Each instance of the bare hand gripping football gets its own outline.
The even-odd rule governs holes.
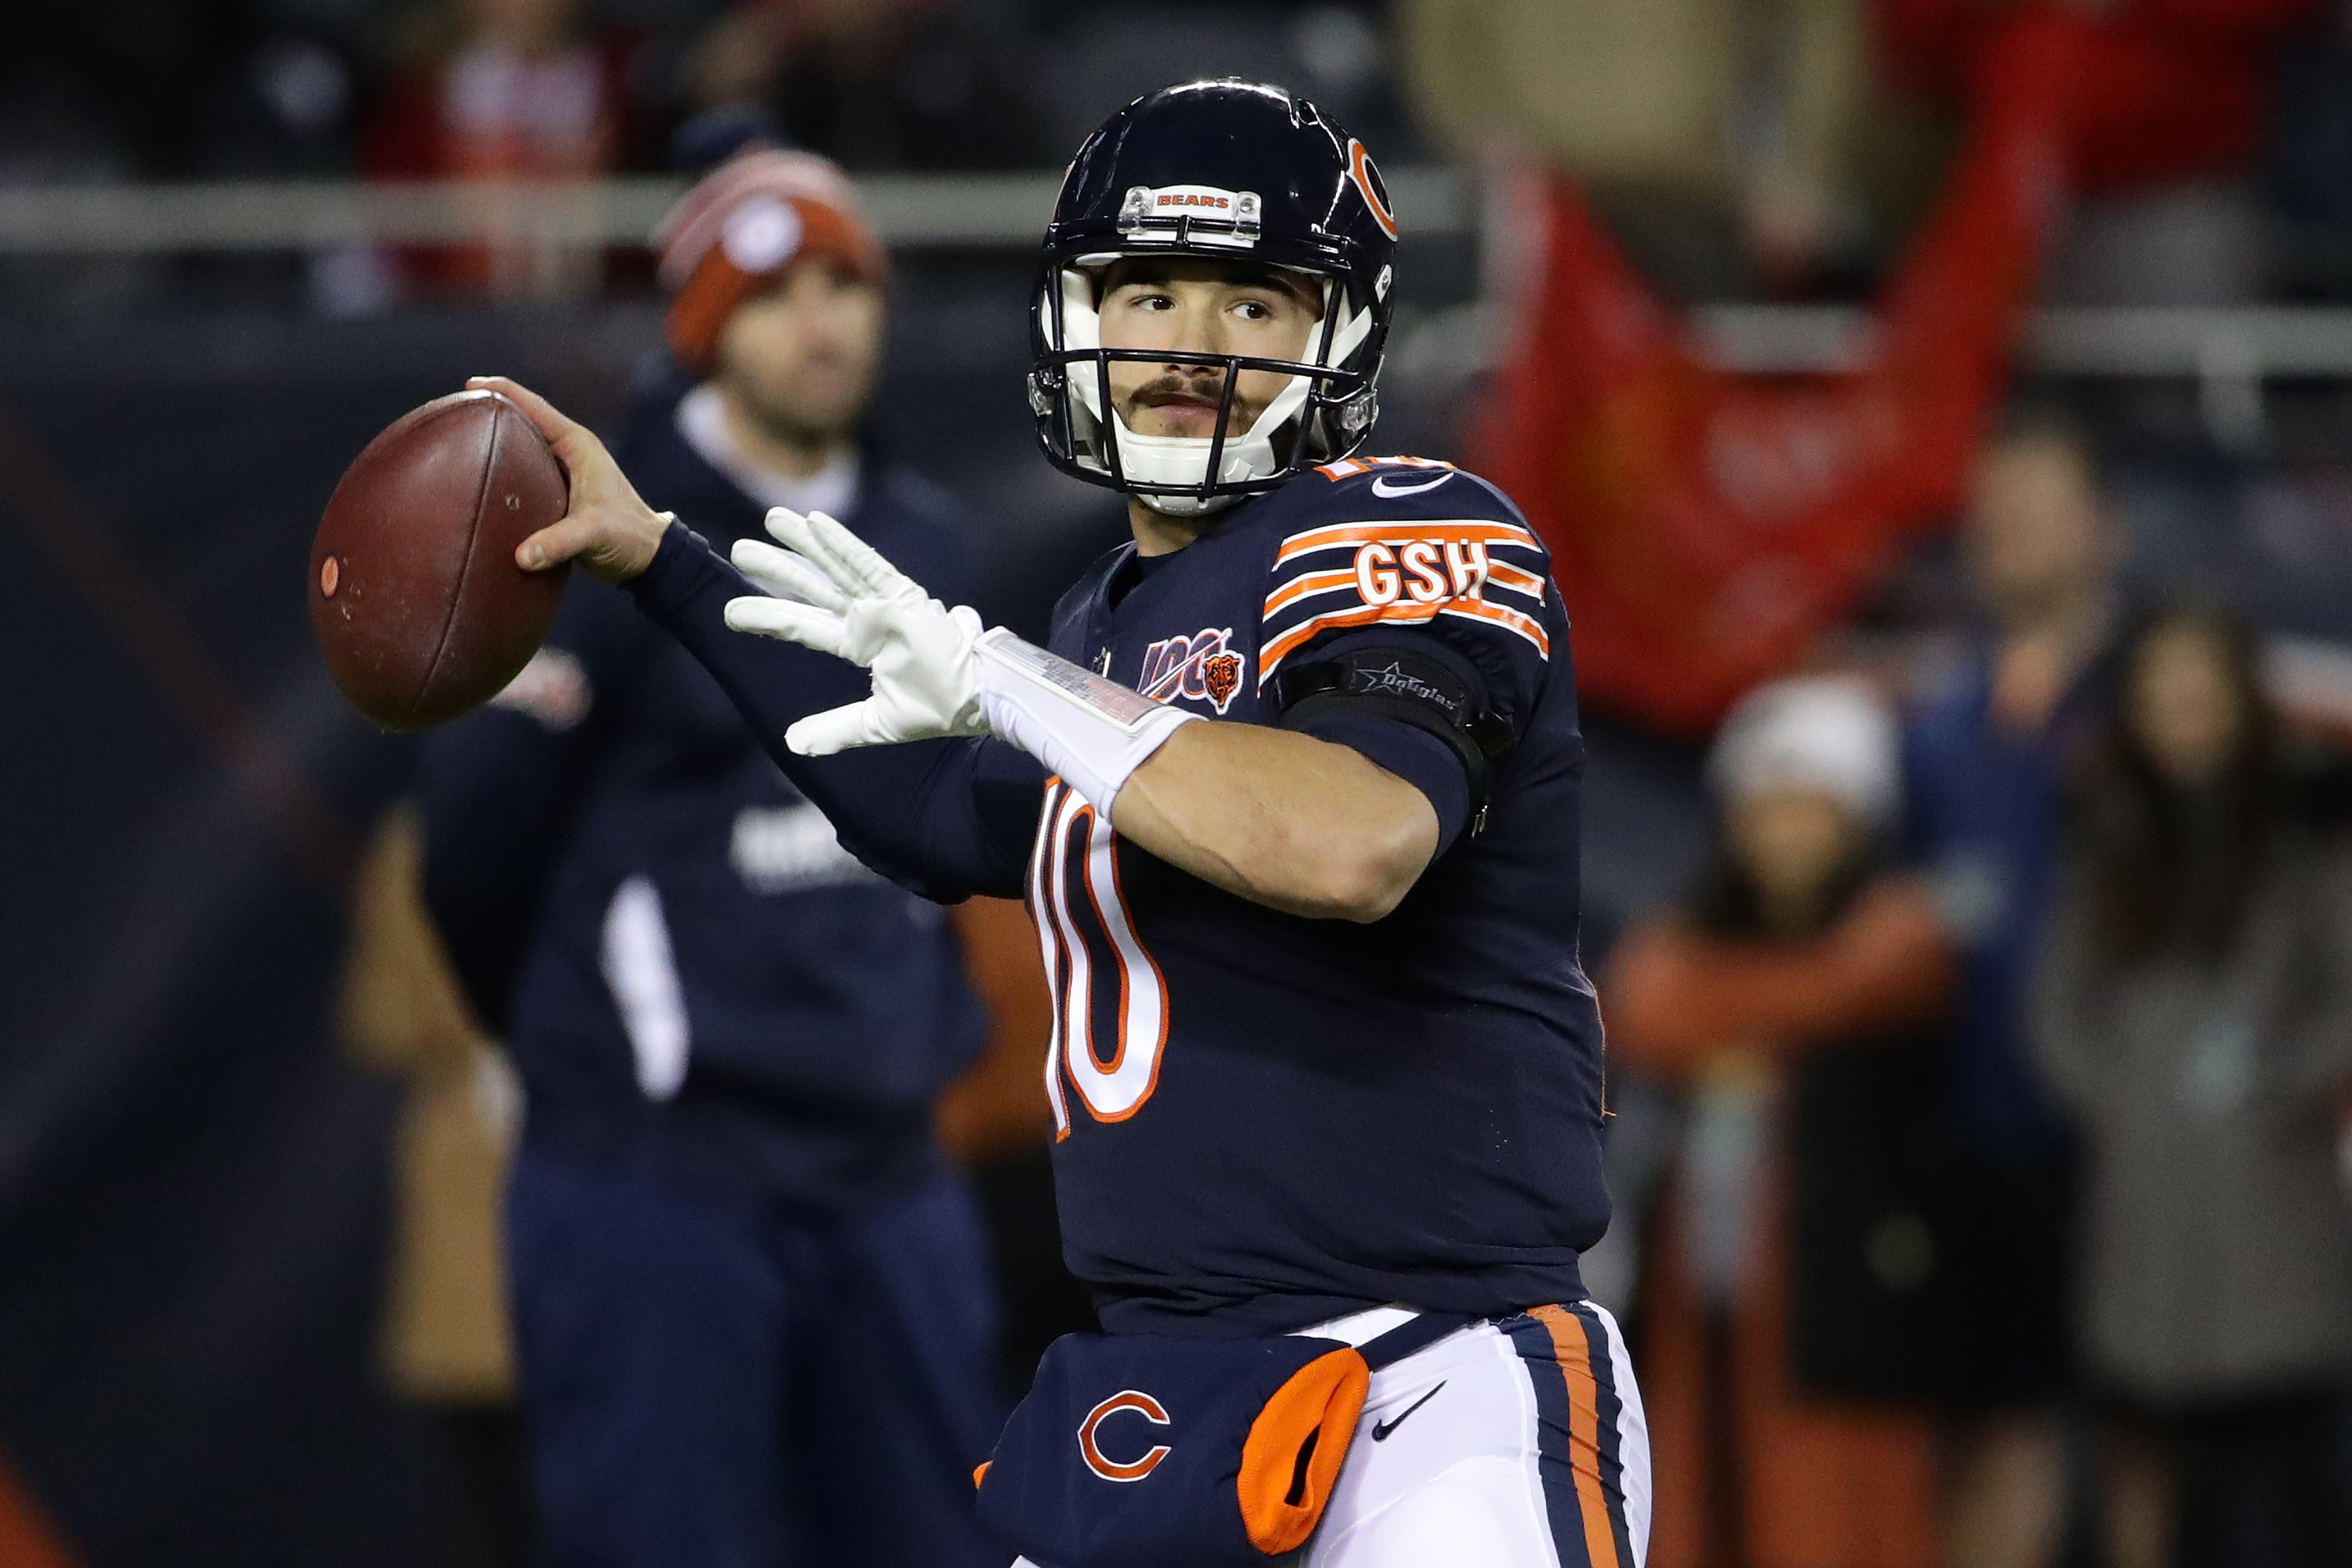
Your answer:
[[[736,542],[732,562],[772,597],[741,597],[728,602],[726,622],[733,630],[774,637],[856,663],[871,671],[874,694],[866,700],[801,719],[785,732],[786,746],[801,755],[824,756],[856,747],[992,733],[1038,758],[1106,814],[1122,784],[1180,726],[1198,716],[1153,701],[1025,643],[1003,628],[986,629],[971,607],[946,608],[835,519],[776,508],[768,513],[767,528],[786,549],[748,539]]]

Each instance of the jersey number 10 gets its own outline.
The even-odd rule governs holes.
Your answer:
[[[1096,1121],[1118,1122],[1135,1114],[1154,1092],[1168,1030],[1169,999],[1165,978],[1136,935],[1119,881],[1111,826],[1082,798],[1056,778],[1049,781],[1029,873],[1028,904],[1040,940],[1053,1007],[1053,1029],[1045,1073],[1058,1139],[1070,1130],[1065,1079]]]

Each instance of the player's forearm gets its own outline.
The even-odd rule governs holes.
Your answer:
[[[1241,723],[1185,723],[1128,779],[1113,804],[1114,823],[1120,834],[1160,858],[1236,895],[1297,915],[1369,922],[1386,916],[1410,890],[1435,852],[1441,833],[1436,812],[1419,790],[1348,747],[1291,732]]]
[[[727,600],[751,592],[751,586],[686,530],[676,526],[653,562],[629,587],[643,610],[668,629],[709,672],[788,778],[833,822],[844,846],[881,873],[929,897],[950,902],[974,893],[1017,897],[1042,776],[1025,758],[1013,758],[1034,778],[983,770],[965,741],[936,741],[811,758],[789,751],[782,737],[792,723],[858,695],[865,685],[865,674],[852,664],[773,640],[740,636],[724,624]]]

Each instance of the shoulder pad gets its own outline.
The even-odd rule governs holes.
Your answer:
[[[1325,486],[1309,478],[1294,484],[1320,492],[1280,517],[1261,625],[1260,683],[1271,680],[1286,656],[1326,632],[1380,623],[1424,625],[1439,619],[1477,623],[1515,635],[1548,661],[1551,643],[1544,621],[1550,560],[1540,540],[1489,484],[1459,469],[1431,466],[1409,483],[1432,486],[1428,490],[1384,497],[1371,487],[1377,478],[1415,470],[1387,466]]]
[[[1524,520],[1507,497],[1485,479],[1449,462],[1405,455],[1351,458],[1316,467],[1291,486],[1303,510],[1317,514],[1347,511],[1360,517],[1402,515],[1493,518],[1524,526]]]

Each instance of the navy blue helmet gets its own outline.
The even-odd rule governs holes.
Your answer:
[[[1365,148],[1309,102],[1280,88],[1225,79],[1173,85],[1121,109],[1087,141],[1068,171],[1045,242],[1041,278],[1033,308],[1033,361],[1028,395],[1042,445],[1055,465],[1080,478],[1142,497],[1160,510],[1193,516],[1217,509],[1307,468],[1346,456],[1363,442],[1377,411],[1375,382],[1390,324],[1396,225],[1381,177]],[[1173,256],[1257,263],[1308,275],[1321,289],[1322,311],[1304,361],[1164,350],[1104,350],[1098,341],[1101,272],[1121,256]],[[1113,411],[1109,370],[1112,361],[1223,366],[1224,392],[1213,435],[1200,438],[1137,435]],[[1247,368],[1290,377],[1248,430],[1230,430],[1237,373]]]

